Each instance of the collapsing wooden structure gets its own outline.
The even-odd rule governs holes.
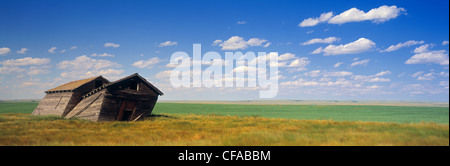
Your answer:
[[[75,118],[85,119],[93,121],[134,121],[151,114],[159,95],[164,95],[161,91],[138,74],[137,73],[113,82],[110,82],[101,76],[75,81],[71,82],[49,90],[45,91],[46,95],[31,115],[56,115],[68,118]]]

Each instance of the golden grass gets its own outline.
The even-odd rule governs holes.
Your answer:
[[[419,123],[408,124],[373,122],[355,122],[345,121],[341,122],[324,120],[294,120],[254,117],[221,116],[213,115],[185,115],[173,114],[168,117],[153,117],[137,122],[93,122],[82,120],[69,120],[57,117],[32,117],[27,114],[0,114],[0,145],[9,146],[36,145],[40,146],[67,145],[93,145],[100,146],[123,145],[150,145],[175,146],[179,145],[196,146],[219,146],[226,145],[235,146],[239,145],[248,146],[259,146],[288,145],[292,146],[327,145],[336,146],[351,145],[387,146],[385,145],[427,146],[432,145],[449,146],[449,124]]]

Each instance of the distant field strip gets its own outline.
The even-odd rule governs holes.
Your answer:
[[[449,102],[436,102],[424,101],[390,100],[384,100],[386,101],[380,100],[249,100],[227,101],[207,101],[185,100],[162,100],[157,103],[173,103],[208,104],[226,104],[249,105],[364,105],[387,106],[405,106],[428,107],[449,107]]]
[[[31,114],[36,107],[37,107],[39,103],[37,102],[0,102],[0,114],[3,113],[29,113]]]
[[[423,107],[401,106],[382,106],[360,105],[249,105],[227,104],[198,104],[176,103],[157,103],[154,109],[153,113],[158,114],[162,114],[166,113],[171,114],[198,114],[202,115],[207,114],[246,116],[257,116],[271,118],[296,119],[324,120],[345,121],[370,121],[387,122],[410,123],[428,122],[443,123],[449,124],[449,107]]]

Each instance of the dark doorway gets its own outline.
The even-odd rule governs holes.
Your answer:
[[[132,110],[125,110],[123,115],[121,121],[129,121],[133,112]]]
[[[135,102],[133,101],[127,100],[123,100],[119,109],[118,115],[116,119],[116,120],[121,121],[130,121],[135,111]]]

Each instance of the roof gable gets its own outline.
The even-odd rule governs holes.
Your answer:
[[[46,92],[46,93],[50,92],[67,91],[72,91],[82,86],[83,85],[99,78],[106,80],[106,82],[110,82],[109,81],[101,76],[96,76],[98,77],[94,77],[80,80],[70,82],[54,88],[50,89],[44,92]]]
[[[158,95],[163,95],[165,94],[149,82],[144,78],[142,77],[137,73],[131,75],[118,80],[110,83],[106,86],[108,87],[113,86],[119,84],[119,83],[133,78],[137,78],[139,79],[147,86],[151,89],[155,91]]]

